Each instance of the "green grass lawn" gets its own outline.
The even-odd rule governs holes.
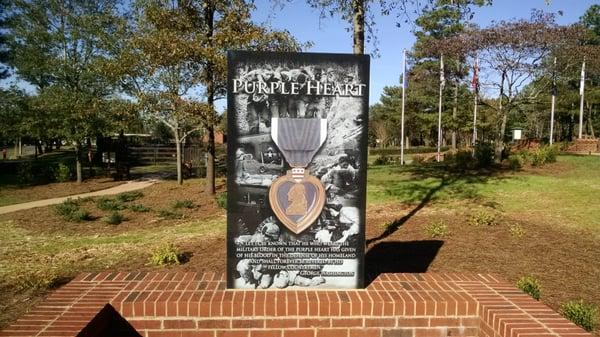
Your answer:
[[[457,201],[464,200],[473,201],[480,205],[494,208],[500,211],[516,214],[522,213],[529,217],[538,217],[546,220],[550,224],[562,225],[570,227],[590,230],[600,236],[600,156],[558,156],[556,164],[537,169],[533,168],[517,172],[479,171],[456,172],[448,171],[444,165],[435,163],[422,166],[412,165],[403,167],[395,166],[372,166],[368,173],[368,204],[386,202],[419,203],[423,201],[430,202],[435,201],[450,207]]]

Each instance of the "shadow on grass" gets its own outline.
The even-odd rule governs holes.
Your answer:
[[[382,273],[422,273],[426,272],[429,266],[433,262],[444,242],[439,240],[426,240],[424,241],[394,242],[382,242],[375,245],[368,250],[365,257],[365,282],[367,286]]]
[[[500,175],[505,171],[498,169],[461,170],[442,163],[436,163],[425,165],[419,165],[397,168],[388,174],[401,174],[408,175],[408,179],[392,182],[384,180],[371,182],[385,187],[385,194],[396,197],[400,202],[412,203],[416,204],[406,215],[391,222],[381,234],[366,241],[367,246],[388,237],[394,233],[412,217],[433,200],[438,198],[453,199],[475,199],[479,197],[478,186],[493,181],[499,181],[507,178]]]

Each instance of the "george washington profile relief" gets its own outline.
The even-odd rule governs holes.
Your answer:
[[[286,209],[286,215],[290,215],[303,216],[307,214],[308,203],[306,197],[306,190],[304,185],[299,183],[293,185],[290,189],[287,196],[289,205]]]

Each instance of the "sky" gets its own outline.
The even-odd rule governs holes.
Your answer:
[[[308,52],[352,53],[352,41],[351,32],[346,31],[350,26],[338,17],[320,19],[319,11],[308,6],[305,0],[290,0],[283,8],[279,7],[273,8],[272,2],[268,0],[257,0],[254,17],[257,22],[266,22],[276,29],[286,29],[300,41],[311,41],[315,45]],[[378,102],[384,86],[388,85],[399,85],[402,69],[402,50],[411,48],[415,41],[412,25],[402,23],[400,27],[395,24],[399,21],[394,14],[389,16],[379,16],[375,18],[379,45],[379,57],[371,57],[370,104]],[[598,1],[586,0],[493,0],[493,5],[475,9],[475,14],[472,21],[483,28],[494,21],[529,18],[533,8],[556,13],[562,10],[562,16],[557,15],[557,24],[568,24],[577,22],[586,10]],[[367,46],[365,53],[372,53],[372,46]]]
[[[286,29],[301,42],[313,42],[313,47],[306,51],[314,52],[335,53],[352,53],[352,41],[351,32],[347,30],[350,26],[338,17],[320,18],[320,11],[308,6],[306,0],[280,0],[275,2],[286,4],[282,6],[274,6],[272,0],[255,0],[256,8],[252,16],[255,22],[270,24],[274,29]],[[395,23],[404,21],[393,14],[388,16],[379,16],[375,17],[379,52],[380,56],[371,58],[370,85],[369,99],[371,104],[378,102],[384,87],[391,85],[398,85],[401,77],[402,59],[402,50],[411,48],[415,40],[413,33],[414,25],[402,23],[399,28]],[[561,11],[562,15],[557,16],[557,24],[568,24],[576,22],[591,5],[598,2],[591,0],[493,0],[493,5],[475,9],[472,22],[482,27],[487,26],[494,21],[529,18],[532,9],[543,9],[544,11],[557,13]],[[217,102],[217,110],[221,111],[225,109],[225,99]],[[15,78],[2,81],[1,86],[8,86]],[[31,92],[31,87],[20,82],[20,86]],[[371,53],[373,49],[370,44],[366,49],[366,53]]]

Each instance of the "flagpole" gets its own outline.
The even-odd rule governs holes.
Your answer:
[[[402,94],[401,118],[401,155],[400,162],[401,160],[401,165],[404,165],[404,145],[405,147],[404,140],[405,139],[404,132],[405,132],[404,127],[405,104],[406,78],[406,49],[403,49],[403,61]]]
[[[442,97],[445,78],[444,80],[444,70],[443,55],[441,55],[440,58],[440,79],[439,98],[438,121],[438,133],[437,156],[437,161],[440,162],[441,160],[441,144],[442,132],[441,128],[442,114]]]
[[[585,56],[582,65],[581,75],[580,88],[580,105],[579,126],[579,133],[578,138],[580,139],[582,138],[583,122],[584,97],[585,80]]]
[[[478,96],[478,59],[476,56],[475,60],[474,77],[474,109],[473,130],[473,137],[472,146],[474,147],[476,143],[477,139],[477,128],[476,124],[477,120]]]
[[[556,65],[556,56],[554,59],[553,80],[553,85],[551,101],[551,112],[550,131],[550,135],[549,142],[551,146],[553,144],[553,140],[554,120],[555,105],[556,89],[555,77]]]

